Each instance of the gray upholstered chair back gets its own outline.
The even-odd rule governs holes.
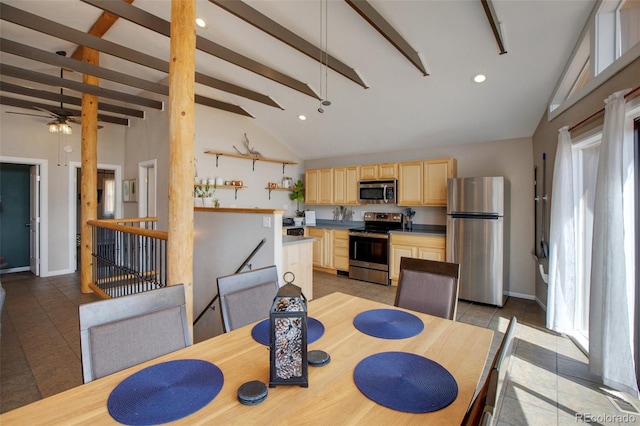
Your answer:
[[[263,319],[268,318],[270,309],[279,287],[277,269],[276,265],[217,278],[217,283],[225,333]]]
[[[191,345],[186,312],[184,286],[180,284],[136,294],[80,305],[79,314],[83,377],[85,383]]]
[[[402,257],[400,264],[400,273],[396,295],[395,306],[437,316],[448,319],[455,320],[457,307],[458,281],[460,268],[459,264],[421,259]]]
[[[497,418],[502,400],[500,396],[506,376],[511,355],[513,351],[514,339],[517,322],[517,318],[513,316],[510,321],[504,335],[500,345],[491,363],[486,379],[468,409],[462,424],[463,426],[476,425],[480,424],[484,425],[483,421],[485,413],[489,413],[493,419]]]

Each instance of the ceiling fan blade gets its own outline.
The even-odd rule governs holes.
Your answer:
[[[38,107],[39,106],[34,106],[32,107],[43,112],[50,114],[51,117],[55,118],[59,118],[62,116],[46,109]]]
[[[51,118],[48,116],[41,115],[35,114],[23,113],[10,111],[6,111],[6,113],[11,114],[22,115],[38,117],[47,118]]]

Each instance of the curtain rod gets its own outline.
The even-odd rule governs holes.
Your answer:
[[[604,107],[597,111],[587,117],[576,124],[570,127],[568,130],[570,132],[586,123],[604,112]],[[627,99],[631,97],[631,95],[640,90],[640,86],[638,86],[625,95],[624,98]]]

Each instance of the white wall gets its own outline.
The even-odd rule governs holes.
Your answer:
[[[46,124],[49,119],[22,115],[8,114],[7,111],[29,113],[28,110],[6,106],[0,106],[0,159],[8,157],[25,159],[27,164],[29,159],[47,162],[48,173],[42,177],[48,187],[48,203],[41,216],[46,215],[47,225],[47,246],[42,249],[48,256],[42,259],[41,275],[45,276],[62,274],[72,272],[73,259],[69,259],[70,245],[75,245],[75,240],[70,241],[69,236],[73,232],[69,227],[69,219],[70,211],[69,170],[65,162],[64,145],[70,145],[73,151],[65,159],[69,162],[80,162],[80,150],[81,130],[79,125],[73,125],[73,134],[60,136],[49,133]],[[98,131],[98,163],[118,165],[124,164],[124,139],[125,127],[111,124],[104,124],[104,128]]]
[[[194,215],[194,240],[193,311],[195,320],[217,293],[217,277],[234,274],[263,238],[267,240],[250,261],[252,269],[276,265],[279,275],[282,274],[282,214],[278,213],[265,214],[243,213],[231,211],[196,211]],[[194,342],[198,342],[222,333],[223,329],[220,314],[220,305],[216,302],[215,311],[204,314],[194,329]],[[263,218],[269,218],[270,226],[264,227]],[[250,270],[246,267],[243,271]]]
[[[453,157],[457,159],[459,177],[488,176],[504,176],[510,183],[510,217],[509,292],[515,296],[533,298],[535,293],[534,274],[531,267],[533,263],[531,254],[534,245],[533,158],[532,140],[528,138],[515,139],[472,144],[387,152],[313,160],[308,160],[304,163],[308,169],[340,166],[366,164],[436,158]],[[446,209],[442,207],[417,207],[414,223],[446,225]],[[380,206],[354,206],[354,220],[362,220],[362,211],[401,211],[402,207]],[[331,219],[334,207],[308,206],[317,212],[317,217],[321,219]]]

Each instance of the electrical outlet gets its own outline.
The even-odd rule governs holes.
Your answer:
[[[267,216],[264,216],[262,219],[262,226],[265,228],[270,228],[271,226],[271,217]]]

